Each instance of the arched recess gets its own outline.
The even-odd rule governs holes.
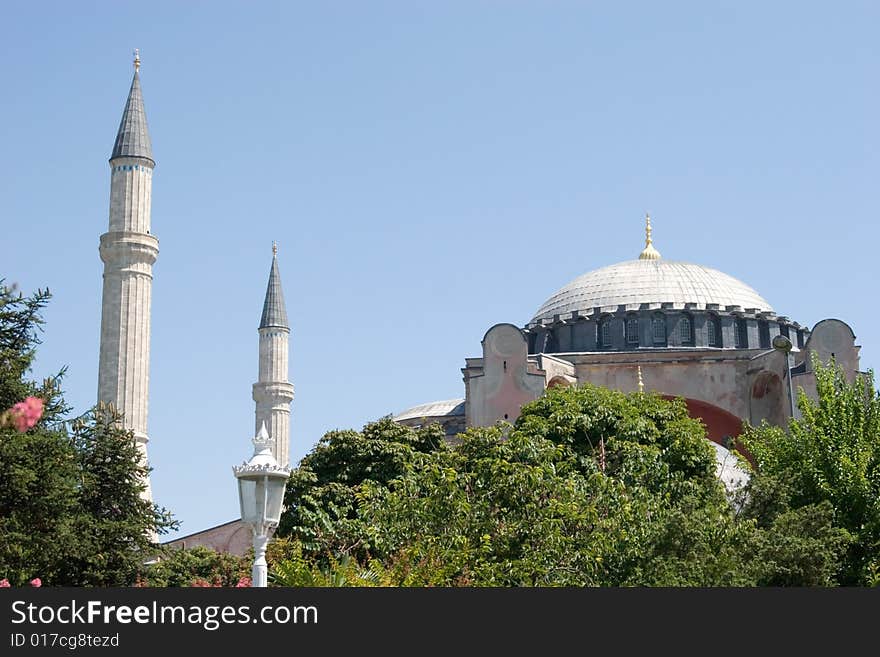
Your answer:
[[[759,425],[763,419],[774,426],[785,426],[786,416],[787,393],[778,374],[764,369],[756,375],[751,386],[749,403],[750,421],[753,425]]]
[[[743,430],[743,423],[742,419],[733,414],[710,403],[700,400],[684,398],[690,418],[701,419],[706,428],[707,438],[716,443],[729,449],[734,446],[751,462],[752,458],[737,439]],[[676,397],[669,395],[661,395],[666,399],[673,399]]]

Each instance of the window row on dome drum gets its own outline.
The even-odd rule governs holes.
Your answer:
[[[781,322],[710,313],[643,312],[623,315],[605,315],[596,320],[584,320],[555,325],[544,331],[532,332],[529,338],[529,353],[545,353],[599,350],[622,350],[642,348],[687,347],[732,348],[742,349],[770,348],[772,336],[782,333],[803,347],[804,332]]]

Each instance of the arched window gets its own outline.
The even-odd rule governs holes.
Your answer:
[[[666,346],[667,341],[666,328],[666,319],[664,315],[659,313],[652,316],[652,330],[653,344],[656,346]]]
[[[713,316],[709,316],[707,319],[708,343],[708,347],[723,347],[720,323],[717,317]]]
[[[683,315],[679,322],[679,337],[682,345],[689,346],[694,344],[693,331],[693,324],[689,315]]]
[[[638,318],[634,316],[629,316],[626,318],[625,331],[626,344],[629,346],[637,346],[639,343],[639,325]]]
[[[602,348],[608,348],[612,346],[611,325],[611,319],[606,317],[601,320],[599,324],[599,342]]]
[[[556,341],[552,330],[548,330],[541,335],[538,341],[539,353],[553,353],[556,349]]]
[[[736,319],[734,325],[734,343],[736,348],[748,348],[748,339],[745,321],[746,320]]]
[[[528,331],[528,354],[536,354],[537,335],[534,331]]]
[[[766,320],[759,320],[758,323],[759,339],[760,347],[764,349],[770,349],[770,338],[769,325]]]

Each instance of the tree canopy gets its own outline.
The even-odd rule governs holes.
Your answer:
[[[18,586],[38,576],[45,585],[92,586],[120,586],[133,584],[142,562],[156,550],[152,537],[176,526],[167,511],[142,498],[148,467],[142,463],[132,433],[121,428],[116,411],[100,405],[79,417],[71,419],[60,388],[64,370],[38,384],[27,377],[36,353],[42,321],[40,313],[50,297],[48,290],[39,290],[28,298],[0,283],[0,412],[31,396],[42,400],[43,414],[24,432],[8,424],[0,425],[0,577]]]
[[[758,475],[753,480],[748,510],[762,526],[782,515],[798,514],[806,520],[810,515],[831,514],[834,526],[844,535],[847,548],[834,579],[841,585],[880,585],[880,397],[874,387],[873,371],[858,375],[851,382],[841,367],[832,362],[827,366],[814,362],[817,392],[817,400],[810,399],[801,391],[797,398],[801,417],[790,422],[788,430],[772,427],[748,428],[743,437],[743,443],[754,457]]]
[[[274,555],[278,582],[324,582],[419,586],[728,586],[833,584],[849,539],[828,503],[802,507],[781,504],[759,516],[755,502],[759,490],[770,490],[763,477],[753,473],[753,482],[734,500],[715,476],[715,456],[700,422],[689,417],[684,403],[641,393],[626,394],[589,385],[548,389],[541,398],[525,406],[516,424],[469,429],[449,445],[434,425],[415,430],[384,419],[367,425],[362,432],[330,432],[304,460],[290,481],[283,532],[290,552]]]

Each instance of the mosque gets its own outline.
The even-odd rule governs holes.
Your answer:
[[[425,403],[396,414],[393,420],[413,427],[437,421],[451,438],[467,428],[515,421],[522,405],[539,397],[547,387],[590,383],[624,391],[648,390],[670,398],[684,397],[690,416],[701,419],[716,450],[719,475],[726,485],[735,485],[744,477],[725,447],[741,433],[744,423],[782,425],[797,412],[792,395],[800,387],[810,396],[817,394],[811,357],[826,362],[833,357],[853,379],[859,368],[859,350],[852,329],[840,319],[824,318],[809,328],[779,313],[751,286],[709,266],[663,259],[653,243],[650,217],[645,217],[646,245],[635,259],[588,271],[553,293],[525,324],[499,323],[489,328],[481,340],[482,356],[465,358],[463,368],[464,398]],[[100,239],[99,253],[104,264],[98,398],[120,409],[146,460],[152,266],[159,254],[158,239],[151,233],[150,216],[152,171],[155,167],[139,79],[140,61],[136,50],[134,75],[110,159],[111,179],[109,229]],[[253,389],[256,434],[263,422],[275,441],[274,456],[282,466],[289,462],[290,405],[295,391],[288,379],[288,344],[290,331],[274,249],[259,329],[259,375]],[[242,555],[251,545],[250,530],[237,519],[167,543],[179,547],[205,546]]]
[[[466,358],[463,373],[465,398],[423,404],[396,415],[395,420],[412,426],[436,420],[452,435],[467,427],[491,425],[500,420],[515,421],[521,405],[540,396],[547,387],[587,382],[623,391],[648,390],[670,398],[683,396],[691,416],[702,419],[710,439],[722,447],[741,433],[745,421],[757,426],[763,421],[782,427],[796,410],[793,397],[799,387],[815,396],[812,354],[825,363],[832,357],[854,378],[860,362],[852,328],[838,319],[823,319],[810,328],[778,313],[753,287],[709,266],[663,259],[653,244],[650,217],[646,217],[646,245],[637,258],[584,273],[550,296],[525,325],[498,324],[489,328],[482,341],[482,358]]]

